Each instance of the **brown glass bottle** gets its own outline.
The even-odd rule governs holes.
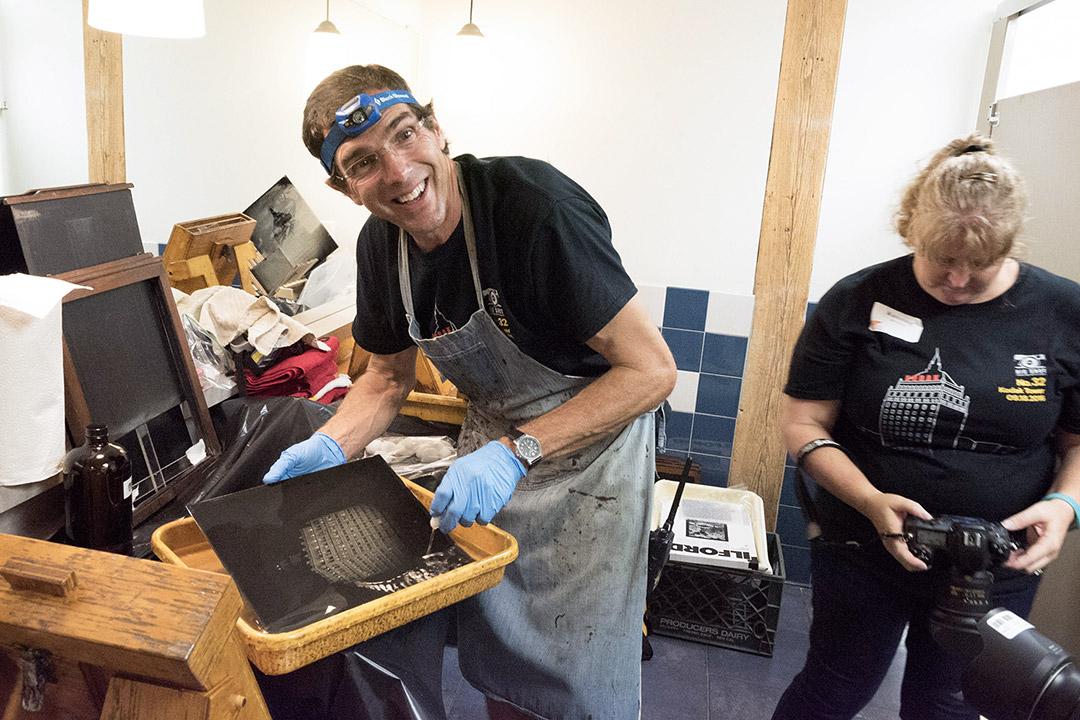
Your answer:
[[[131,465],[126,453],[120,446],[108,442],[108,428],[104,425],[88,425],[85,430],[86,444],[72,450],[66,456],[64,462],[65,514],[67,535],[73,543],[79,546],[113,553],[132,554],[132,520]]]

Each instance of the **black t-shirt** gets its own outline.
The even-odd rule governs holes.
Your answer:
[[[637,291],[613,246],[607,215],[585,190],[546,162],[518,157],[477,158],[465,154],[455,159],[461,166],[470,203],[476,239],[479,273],[485,310],[521,351],[548,367],[567,375],[598,376],[609,368],[607,360],[584,344],[613,318]],[[352,333],[359,346],[378,355],[398,352],[412,346],[399,287],[397,262],[398,226],[372,216],[361,230],[357,246],[357,314]],[[435,250],[423,254],[409,241],[409,261],[415,311],[424,338],[461,328],[478,308],[462,226],[460,222],[452,236]]]
[[[940,303],[918,286],[910,255],[867,268],[838,282],[823,298],[805,326],[796,346],[785,393],[798,399],[842,401],[833,435],[876,488],[915,499],[934,515],[943,513],[1001,520],[1040,499],[1052,481],[1055,463],[1054,430],[1080,433],[1080,285],[1024,263],[1015,284],[1005,294],[985,303],[951,306]],[[874,529],[864,517],[822,489],[815,502],[827,535],[847,539],[869,537]],[[921,337],[901,339],[912,325],[908,317],[922,321]]]

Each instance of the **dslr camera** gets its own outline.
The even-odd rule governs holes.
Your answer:
[[[1024,531],[1009,532],[999,523],[971,517],[942,515],[930,520],[925,520],[909,515],[904,524],[905,539],[911,553],[931,567],[946,561],[949,567],[954,567],[965,574],[970,574],[1000,565],[1013,551],[1026,546],[1026,537]]]
[[[1080,671],[1067,651],[1036,631],[1032,625],[1004,608],[992,609],[990,592],[994,579],[991,569],[1003,563],[1013,551],[1027,546],[1025,531],[1009,532],[999,523],[976,518],[943,515],[928,521],[910,516],[904,522],[905,539],[912,554],[927,563],[936,576],[934,602],[930,617],[930,631],[936,642],[963,664],[962,683],[964,699],[988,720],[1080,720]]]

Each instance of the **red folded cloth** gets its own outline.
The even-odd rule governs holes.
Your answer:
[[[337,373],[336,358],[340,343],[336,337],[330,336],[322,339],[325,344],[330,347],[330,351],[322,351],[316,348],[311,348],[300,354],[287,358],[268,368],[259,377],[245,369],[245,378],[248,395],[257,397],[280,396],[290,396],[311,397],[333,379]]]

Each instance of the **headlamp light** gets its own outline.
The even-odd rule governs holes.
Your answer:
[[[322,144],[320,156],[322,165],[328,174],[332,174],[333,161],[337,150],[344,141],[361,134],[377,123],[381,117],[381,109],[400,103],[419,104],[410,92],[403,90],[391,90],[373,95],[360,94],[351,99],[336,111],[335,120]]]

